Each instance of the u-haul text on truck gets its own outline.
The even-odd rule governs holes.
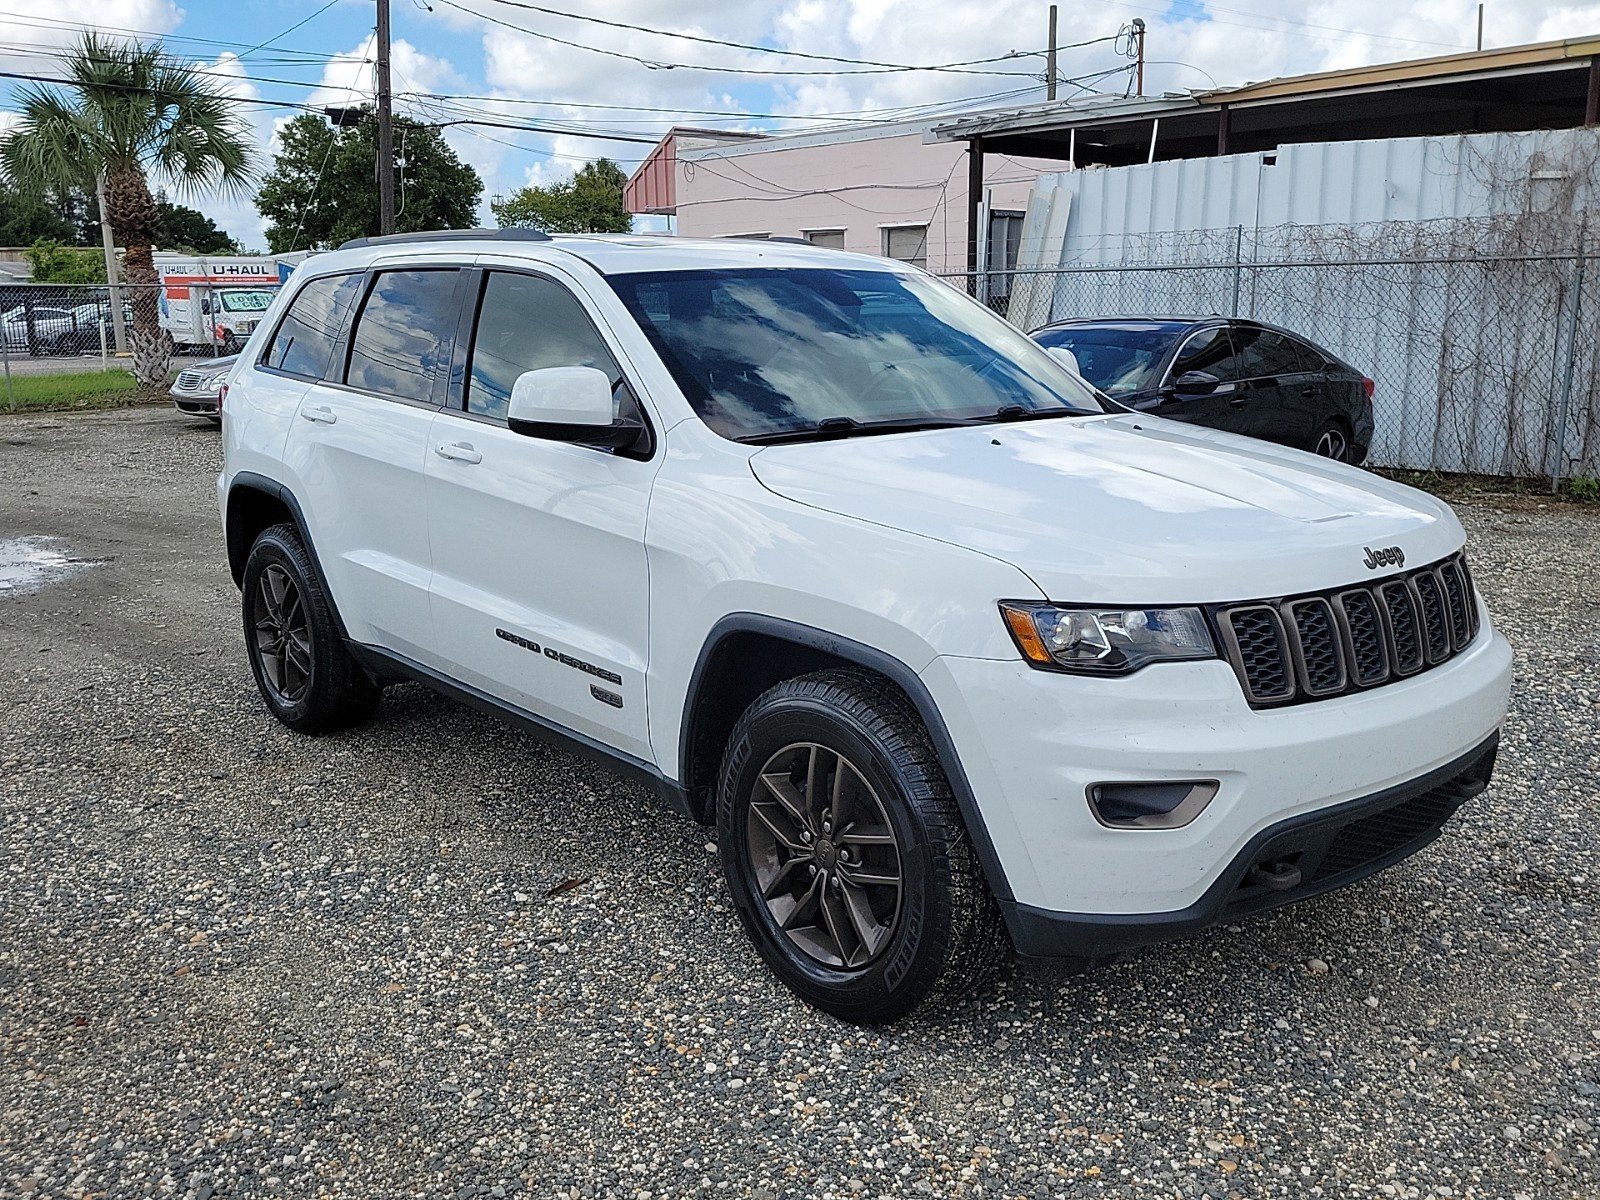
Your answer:
[[[177,349],[207,349],[223,355],[235,353],[255,328],[291,268],[268,256],[217,257],[156,253],[154,262],[162,285],[159,300],[160,324]]]

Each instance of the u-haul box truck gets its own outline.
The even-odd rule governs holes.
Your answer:
[[[158,252],[153,258],[161,284],[159,307],[161,328],[169,334],[176,349],[204,349],[221,355],[237,352],[262,317],[292,267],[268,256],[207,257]]]

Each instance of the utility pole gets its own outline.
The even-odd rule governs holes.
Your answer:
[[[1057,40],[1058,6],[1051,3],[1048,12],[1047,72],[1046,88],[1048,101],[1055,101],[1057,93]]]
[[[376,36],[377,140],[377,159],[376,164],[380,211],[380,235],[386,235],[394,233],[394,172],[390,61],[390,0],[376,0],[377,15]]]
[[[1142,97],[1144,92],[1145,47],[1146,27],[1143,18],[1133,18],[1131,23],[1136,44],[1136,94]]]
[[[121,289],[116,286],[119,281],[118,266],[111,227],[107,216],[105,176],[103,170],[97,174],[97,198],[99,210],[110,309],[116,353],[122,354],[127,352],[127,336],[125,327]]]
[[[1477,41],[1476,48],[1480,53],[1483,49],[1484,11],[1485,5],[1480,2],[1477,7]]]

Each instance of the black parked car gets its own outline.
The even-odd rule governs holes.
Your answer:
[[[1122,404],[1141,411],[1268,440],[1354,464],[1364,461],[1373,435],[1372,379],[1294,333],[1252,321],[1216,317],[1194,318],[1151,317],[1086,319],[1057,322],[1034,331],[1032,337],[1047,348],[1070,351],[1083,378]]]

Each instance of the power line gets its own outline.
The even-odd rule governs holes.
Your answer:
[[[93,32],[124,34],[233,49],[248,45],[244,42],[206,38],[194,36],[76,21],[59,18],[42,18],[29,14],[0,10],[0,21],[49,30],[64,27]],[[348,56],[326,54],[322,51],[294,50],[279,47],[282,52],[300,54],[319,61],[337,61]]]
[[[252,47],[243,53],[247,54],[268,47],[281,38],[301,28],[337,4],[340,0],[330,0],[309,15],[276,35]],[[243,57],[242,53],[239,57]]]
[[[831,70],[799,70],[783,71],[669,62],[588,45],[530,29],[466,7],[452,0],[437,0],[441,4],[466,14],[525,35],[568,47],[637,63],[654,70],[682,70],[765,77],[839,76],[904,73],[910,71],[934,71],[947,73],[1021,77],[1033,77],[1033,72],[1007,71],[962,64],[950,64],[934,67],[871,67]],[[974,63],[995,60],[973,60]]]
[[[309,104],[256,98],[221,96],[221,100],[231,103],[293,109],[321,114],[322,108]],[[77,87],[79,81],[20,72],[0,71],[0,78],[71,87]],[[107,83],[97,83],[93,86],[97,89],[143,94],[156,94],[156,89],[145,87]],[[238,79],[238,76],[224,76],[231,79]]]
[[[519,0],[491,0],[505,6],[612,28],[748,51],[812,60],[885,68],[896,71],[945,70],[955,66],[974,65],[1040,55],[1044,51],[1014,51],[988,58],[970,60],[966,63],[923,66],[779,48],[663,29],[549,8]],[[1063,48],[1082,47],[1113,39],[1106,37],[1082,41]]]
[[[413,99],[452,102],[491,102],[512,105],[586,109],[639,113],[673,113],[673,118],[656,123],[676,123],[676,117],[695,116],[735,121],[750,120],[814,120],[827,119],[855,123],[876,123],[887,118],[865,114],[911,113],[930,108],[939,108],[1011,98],[1037,89],[1038,85],[994,93],[878,109],[857,109],[850,112],[792,113],[736,111],[603,103],[562,100],[540,100],[506,96],[412,92],[406,94]]]

